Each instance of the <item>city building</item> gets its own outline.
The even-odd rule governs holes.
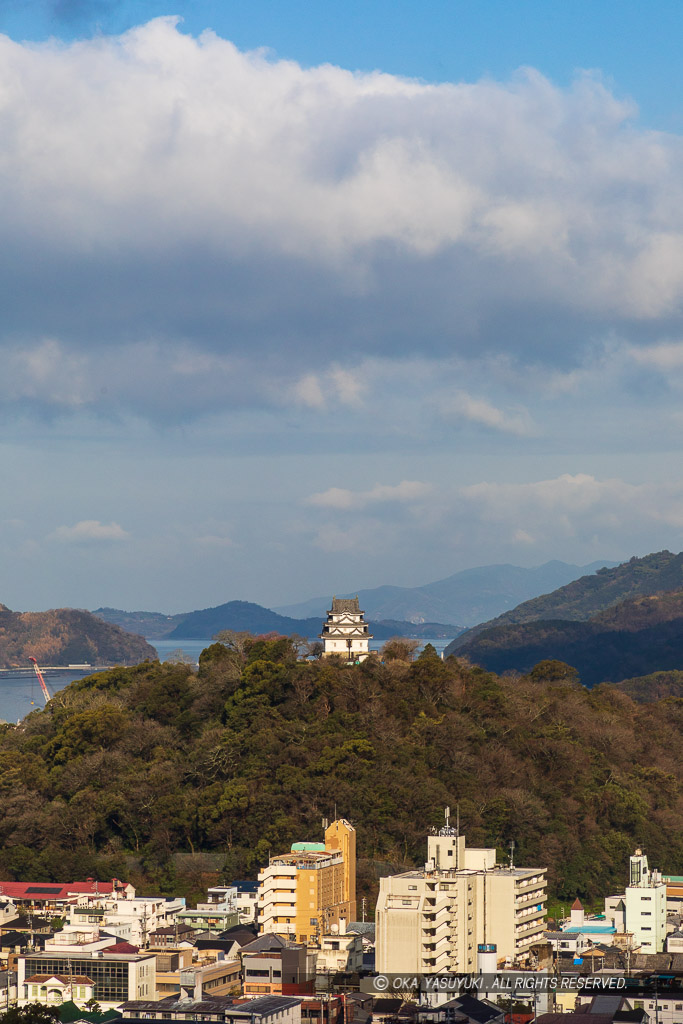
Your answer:
[[[177,913],[176,920],[179,926],[183,925],[191,928],[196,931],[224,931],[239,924],[239,915],[235,906],[231,902],[199,904],[195,909],[184,909]]]
[[[104,1009],[114,1008],[127,999],[156,999],[156,957],[151,953],[128,954],[116,954],[100,949],[87,952],[56,951],[22,954],[17,957],[19,1005],[34,1001],[45,1002],[40,991],[34,996],[32,987],[35,983],[41,989],[42,983],[28,981],[35,977],[56,978],[61,979],[79,977],[86,978],[93,984],[93,996]]]
[[[301,1024],[300,999],[272,996],[241,1001],[228,997],[216,997],[206,996],[200,1000],[184,997],[167,997],[156,1002],[147,1000],[128,1000],[121,1006],[122,1024],[146,1024],[150,1020],[171,1020],[193,1024],[197,1021],[210,1022],[217,1024]]]
[[[632,934],[632,947],[643,953],[661,953],[664,949],[667,932],[666,920],[667,914],[668,887],[658,870],[649,870],[647,857],[640,848],[636,850],[629,863],[629,883],[623,894],[607,897],[605,901],[605,916],[613,922],[618,932],[623,922],[623,931]]]
[[[227,903],[232,904],[239,914],[240,924],[252,924],[257,920],[258,900],[258,882],[240,880],[233,883],[229,886],[216,886],[208,889],[207,905],[222,904]]]
[[[332,925],[356,919],[356,830],[344,819],[338,819],[324,829],[325,843],[303,842],[294,843],[288,853],[271,858],[268,866],[259,873],[259,896],[258,922],[261,933],[273,932],[302,943],[309,943],[319,936],[330,932]]]
[[[93,879],[89,879],[84,882],[61,883],[0,882],[0,893],[3,897],[12,901],[16,906],[47,914],[55,915],[72,905],[80,903],[98,902],[103,897],[112,896],[116,899],[129,899],[135,897],[135,890],[132,885],[113,879],[109,882],[101,882]]]
[[[342,972],[351,973],[359,971],[363,965],[363,941],[360,934],[348,931],[343,921],[337,926],[332,926],[331,933],[320,935],[316,949],[317,961],[316,968],[317,974]]]
[[[597,943],[610,945],[614,942],[617,931],[614,916],[586,916],[582,903],[577,897],[571,908],[570,918],[562,921],[559,930],[544,933],[546,939],[550,944],[556,956],[566,955],[581,956],[583,952]],[[615,906],[615,913],[618,920],[618,911]]]
[[[323,624],[320,636],[324,646],[323,656],[339,656],[351,663],[360,662],[369,656],[369,640],[373,638],[369,633],[369,628],[364,619],[364,612],[360,610],[358,597],[352,598],[332,598],[332,608],[327,613],[327,621]]]
[[[446,826],[428,838],[428,859],[424,867],[381,879],[376,912],[376,970],[381,973],[431,974],[451,971],[470,972],[476,968],[478,944],[496,944],[498,960],[516,964],[528,957],[532,946],[542,941],[546,909],[546,868],[506,866],[496,863],[496,850],[466,848],[465,837],[449,825],[447,812]]]
[[[95,984],[90,977],[71,974],[59,975],[37,974],[26,978],[24,984],[25,997],[31,1002],[39,1002],[51,1005],[60,1005],[65,1002],[71,1001],[86,1002],[94,997]]]
[[[142,947],[147,944],[150,934],[159,928],[172,924],[179,912],[185,909],[185,902],[184,898],[170,899],[162,897],[134,897],[101,896],[95,900],[68,906],[68,924],[76,926],[97,925],[100,929]]]
[[[304,945],[287,940],[276,934],[265,934],[246,945],[239,951],[242,967],[243,995],[300,995],[314,992],[316,967],[316,955]]]

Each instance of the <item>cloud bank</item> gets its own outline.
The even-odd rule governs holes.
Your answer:
[[[365,395],[353,372],[363,358],[470,358],[513,353],[515,358],[569,370],[584,358],[587,345],[615,328],[636,348],[683,328],[683,154],[680,138],[635,127],[633,104],[616,99],[597,77],[582,74],[566,92],[528,68],[511,81],[432,85],[381,73],[361,74],[328,65],[310,69],[257,52],[245,53],[209,32],[196,39],[181,33],[174,18],[160,18],[122,35],[66,44],[23,45],[0,36],[0,186],[2,193],[0,275],[6,297],[0,342],[7,365],[0,402],[35,401],[45,411],[129,412],[154,418],[194,417],[247,405],[277,407],[285,395],[312,411],[360,403]],[[488,394],[459,400],[461,416],[484,427],[523,435],[531,429],[523,413],[501,411]]]

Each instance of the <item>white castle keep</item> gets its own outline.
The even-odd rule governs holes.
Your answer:
[[[349,663],[360,662],[369,656],[369,640],[373,638],[369,633],[369,628],[364,619],[364,612],[360,610],[358,595],[354,598],[332,598],[332,608],[327,612],[327,621],[323,624],[320,636],[324,644],[323,657],[337,655],[347,659]]]

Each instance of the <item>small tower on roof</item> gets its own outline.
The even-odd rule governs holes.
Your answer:
[[[350,663],[362,661],[369,656],[369,641],[372,637],[364,620],[364,612],[360,610],[358,595],[354,598],[332,598],[332,608],[327,612],[327,621],[323,624],[320,636],[324,644],[323,656],[337,655],[343,657]]]
[[[573,927],[583,926],[585,919],[585,912],[582,904],[579,898],[577,897],[572,905],[570,915],[570,926]]]

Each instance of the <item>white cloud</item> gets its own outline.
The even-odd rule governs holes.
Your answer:
[[[485,399],[475,397],[464,391],[460,391],[444,402],[444,411],[445,415],[451,415],[491,429],[520,436],[527,436],[533,432],[533,423],[527,410],[521,408],[514,411],[503,411]]]
[[[165,376],[170,404],[205,413],[204,382],[238,402],[241,359],[249,365],[251,393],[266,356],[274,357],[290,398],[312,409],[363,403],[366,382],[347,363],[380,353],[392,358],[423,352],[426,357],[512,352],[567,368],[582,338],[598,336],[616,322],[634,330],[683,315],[683,153],[680,137],[634,127],[634,104],[618,101],[595,75],[582,75],[565,91],[528,68],[509,81],[433,85],[381,73],[361,74],[328,65],[307,69],[257,51],[246,53],[208,31],[196,39],[178,32],[174,18],[160,18],[122,35],[64,44],[25,45],[0,36],[0,187],[4,198],[0,227],[5,243],[0,275],[7,277],[4,344],[12,348],[18,332],[58,338],[59,360],[49,345],[9,367],[42,400],[66,407],[93,406],[93,385],[110,375],[105,349],[121,362],[170,348]],[[496,430],[522,434],[531,429],[523,411],[500,407],[495,400],[466,396],[459,414]],[[104,409],[141,405],[136,373],[128,373]],[[159,399],[149,401],[148,414],[154,418]],[[337,365],[320,372],[320,360]]]
[[[631,346],[628,350],[631,359],[638,365],[648,367],[666,373],[670,371],[683,369],[683,341],[665,341],[642,347]]]
[[[307,374],[294,385],[292,390],[294,398],[297,402],[314,409],[321,409],[325,407],[326,402],[322,387],[319,378],[314,374]]]
[[[291,395],[295,403],[320,411],[325,410],[336,405],[358,408],[362,405],[364,395],[367,389],[367,382],[364,378],[361,370],[353,370],[334,364],[324,373],[308,373],[301,377],[291,388]]]
[[[397,503],[406,504],[422,500],[430,494],[432,489],[431,485],[423,482],[405,480],[396,485],[378,485],[366,491],[355,491],[336,487],[332,487],[323,492],[314,494],[307,499],[307,503],[317,507],[343,510],[348,509],[360,509],[371,505],[383,503]]]
[[[51,535],[51,539],[61,542],[72,544],[121,542],[128,539],[130,535],[116,521],[108,524],[95,520],[83,520],[72,526],[58,526]]]
[[[496,523],[507,522],[517,531],[547,538],[586,535],[601,531],[605,538],[610,530],[627,535],[635,529],[647,529],[662,524],[677,531],[683,528],[683,480],[657,484],[653,483],[634,484],[618,478],[601,480],[590,474],[561,474],[556,478],[526,483],[479,483],[460,488],[459,496],[481,521]]]

